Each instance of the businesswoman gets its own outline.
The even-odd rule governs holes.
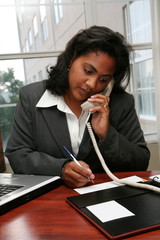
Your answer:
[[[133,96],[125,91],[125,89],[129,82],[130,72],[129,57],[130,47],[126,42],[123,36],[105,27],[93,26],[88,29],[83,30],[76,34],[68,43],[65,50],[59,56],[56,65],[51,68],[48,79],[40,82],[33,83],[21,88],[19,94],[19,101],[16,108],[11,135],[6,150],[6,154],[13,170],[16,173],[47,175],[60,175],[66,185],[73,188],[84,186],[95,177],[94,173],[103,172],[103,169],[93,147],[86,125],[86,121],[90,121],[100,150],[104,158],[107,165],[111,171],[133,171],[146,170],[148,166],[150,154],[148,149],[135,111]],[[109,85],[114,78],[114,86],[110,96],[99,94]],[[87,111],[82,110],[81,104],[86,101],[98,104]],[[76,164],[68,155],[62,146],[65,146],[75,157],[81,165]]]

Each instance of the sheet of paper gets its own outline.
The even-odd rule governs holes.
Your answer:
[[[135,214],[134,214],[130,211],[115,201],[113,200],[111,201],[110,201],[98,204],[93,205],[86,207],[89,211],[93,213],[101,222],[106,222],[114,220],[121,218],[132,216],[135,216]]]
[[[80,194],[83,194],[97,191],[111,188],[115,187],[122,186],[122,184],[119,184],[114,181],[109,181],[111,182],[107,182],[99,184],[94,184],[89,186],[73,189]],[[138,182],[143,180],[139,177],[135,176],[131,176],[131,177],[124,178],[124,179],[129,180],[134,182]]]

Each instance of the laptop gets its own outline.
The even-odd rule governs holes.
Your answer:
[[[61,184],[61,178],[58,176],[46,176],[34,175],[16,174],[4,173],[0,173],[0,215],[1,215],[20,205],[21,205],[41,195],[57,187]]]

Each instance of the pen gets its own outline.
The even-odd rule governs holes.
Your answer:
[[[77,160],[70,152],[64,145],[63,147],[64,149],[73,161],[78,165],[82,167],[81,165]],[[93,182],[94,184],[94,181],[93,180],[89,178],[89,180]]]

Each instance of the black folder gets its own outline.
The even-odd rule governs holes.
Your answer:
[[[66,201],[79,212],[84,216],[93,224],[104,234],[110,239],[121,239],[130,236],[160,228],[160,194],[146,190],[132,187],[128,186],[123,186],[99,191],[75,196],[67,197]],[[121,218],[107,222],[102,222],[93,214],[86,207],[96,204],[114,200],[118,203],[126,208],[130,211],[136,215],[132,216]]]

